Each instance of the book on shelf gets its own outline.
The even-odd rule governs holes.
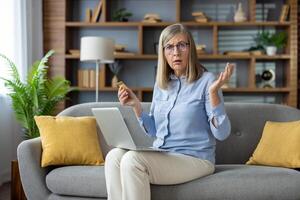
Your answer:
[[[77,84],[80,89],[81,88],[83,87],[83,70],[81,69],[79,69],[77,73],[78,74],[78,78],[77,81],[78,79]]]
[[[89,70],[83,70],[83,80],[82,87],[85,88],[89,88]]]
[[[68,50],[71,55],[74,55],[79,56],[80,54],[80,50],[78,49],[70,49]]]
[[[224,55],[242,56],[249,56],[251,53],[248,51],[226,51],[225,50]]]
[[[91,22],[91,20],[92,12],[90,8],[86,8],[86,11],[85,22]]]
[[[281,22],[287,21],[289,10],[290,6],[286,4],[284,4],[281,9],[281,12],[279,20]]]
[[[101,14],[102,8],[102,4],[103,4],[102,0],[99,1],[99,2],[94,9],[92,18],[92,22],[97,22],[99,19]]]
[[[92,69],[79,69],[77,73],[78,80],[77,84],[79,88],[96,88],[96,70]],[[101,88],[103,84],[103,79],[101,82],[101,69],[99,75],[99,79],[98,87]]]
[[[96,86],[96,70],[94,70],[90,69],[89,72],[89,87],[91,88],[95,88]]]
[[[118,52],[120,51],[115,51],[114,54],[114,56],[133,56],[136,54],[134,52],[130,52],[122,51]]]

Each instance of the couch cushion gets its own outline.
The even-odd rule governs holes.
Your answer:
[[[263,131],[262,137],[259,143],[252,156],[246,164],[263,165],[275,166],[291,168],[300,168],[300,120],[296,121],[288,122],[275,122],[267,121]]]
[[[281,200],[285,199],[294,200],[299,200],[300,196],[300,174],[298,171],[291,169],[275,167],[256,166],[238,165],[217,165],[215,173],[211,175],[183,184],[171,186],[158,186],[154,185],[151,187],[152,195],[152,199],[157,200],[163,200],[167,199],[178,200],[193,200],[204,199],[217,200],[221,199],[240,200],[254,200],[252,199],[261,200]]]
[[[105,185],[104,166],[67,166],[61,167],[51,170],[46,177],[46,183],[49,190],[54,193],[62,195],[67,195],[89,197],[107,197],[106,187]]]
[[[35,116],[34,118],[39,129],[41,137],[42,149],[41,167],[45,167],[51,165],[97,165],[104,164],[104,159],[100,147],[97,135],[97,130],[96,121],[95,117],[86,116],[84,117],[78,117],[62,116],[58,117],[48,116]]]
[[[280,200],[285,199],[294,200],[299,199],[300,195],[300,172],[291,169],[275,167],[239,165],[216,165],[216,170],[214,174],[184,184],[163,186],[151,185],[152,200],[164,200],[168,199],[177,200],[218,199],[229,199],[233,200],[248,199],[269,199]],[[104,171],[104,166],[70,166],[68,167],[63,167],[52,170],[46,177],[46,182],[48,187],[53,193],[65,195],[70,195],[90,197],[107,197],[105,182]]]

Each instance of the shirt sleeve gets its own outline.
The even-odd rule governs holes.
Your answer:
[[[230,134],[231,130],[231,126],[230,121],[226,113],[224,103],[223,95],[221,89],[218,90],[218,95],[220,99],[220,103],[216,106],[212,107],[209,95],[209,87],[213,82],[215,79],[214,75],[209,79],[205,94],[205,107],[208,118],[208,120],[212,133],[216,139],[221,140],[225,140]]]
[[[156,92],[155,91],[156,86],[154,86],[153,97],[149,113],[147,113],[143,111],[138,119],[139,122],[141,127],[143,128],[146,134],[147,135],[151,137],[155,137],[156,135],[156,129],[154,115],[154,110],[156,102],[154,97]]]

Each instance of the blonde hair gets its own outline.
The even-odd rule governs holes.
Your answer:
[[[177,23],[166,27],[162,32],[159,39],[158,60],[157,68],[156,81],[158,85],[161,89],[167,89],[169,81],[170,73],[174,73],[170,66],[168,64],[164,54],[164,47],[168,41],[176,35],[178,34],[182,34],[186,35],[189,44],[189,48],[188,65],[186,69],[186,74],[187,82],[190,83],[198,79],[202,76],[203,72],[207,70],[203,66],[199,64],[198,63],[197,65],[198,61],[195,43],[191,34],[182,24]]]

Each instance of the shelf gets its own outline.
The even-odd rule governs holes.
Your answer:
[[[149,87],[149,88],[146,87],[142,88],[130,87],[130,89],[132,89],[134,91],[143,91],[152,92],[153,90],[154,89]],[[106,87],[102,88],[99,88],[99,91],[109,91],[113,92],[116,91],[114,92],[118,91],[118,88],[110,87]],[[77,90],[73,90],[76,91],[95,91],[95,88],[81,88],[77,87]]]
[[[285,22],[273,21],[255,22],[213,22],[201,23],[192,21],[190,22],[181,22],[186,26],[289,26],[290,24],[290,22]]]
[[[248,55],[244,56],[228,55],[216,54],[218,55],[210,54],[199,54],[198,57],[198,59],[243,59],[249,59],[253,58],[263,60],[275,60],[286,59],[290,59],[290,55],[286,54],[282,54],[273,56],[263,55]],[[158,56],[154,54],[147,54],[149,55],[141,54],[136,54],[134,55],[118,55],[114,58],[119,59],[124,59],[141,60],[145,59],[146,60],[153,60],[158,58]],[[77,55],[66,54],[65,57],[67,59],[79,59],[80,57],[81,56]]]
[[[157,59],[157,55],[146,55],[137,54],[133,55],[118,55],[114,57],[117,59],[131,59],[135,60],[135,59],[137,60],[142,59],[140,60],[147,59]],[[65,54],[65,58],[68,59],[78,59],[81,57],[78,55]]]
[[[221,90],[224,92],[237,93],[288,93],[290,92],[290,88],[225,88]]]
[[[98,22],[94,23],[88,22],[66,22],[65,25],[67,27],[136,27],[140,26],[151,27],[156,26],[160,27],[164,27],[172,24],[176,22],[162,22],[154,23],[136,22]]]
[[[290,88],[224,88],[221,90],[225,93],[288,93],[290,92]],[[153,90],[154,89],[149,87],[141,88],[132,87],[131,89],[134,91],[152,92]],[[106,87],[104,88],[100,88],[99,91],[118,91],[118,89],[116,88],[110,87]],[[78,88],[77,92],[78,91],[95,91],[95,88]]]
[[[88,22],[81,22],[77,21],[79,22],[65,22],[65,26],[68,27],[136,27],[140,26],[149,27],[164,27],[175,23],[177,22],[161,22],[155,23],[135,22],[98,22],[94,23]],[[288,22],[271,21],[259,22],[211,22],[201,23],[197,22],[192,21],[188,22],[182,22],[183,25],[188,26],[288,26],[292,23]]]
[[[81,83],[78,79],[79,69],[87,69],[85,64],[79,61],[80,55],[69,54],[69,49],[79,48],[81,36],[96,35],[107,37],[111,37],[120,43],[128,46],[133,53],[115,55],[115,60],[119,59],[124,68],[138,62],[136,68],[129,70],[135,70],[140,65],[142,66],[134,73],[123,71],[125,80],[138,75],[139,81],[146,77],[148,82],[153,82],[155,69],[146,69],[146,66],[153,67],[159,56],[154,53],[156,49],[155,43],[159,40],[159,34],[166,26],[176,23],[180,23],[192,30],[199,43],[207,44],[207,54],[198,54],[199,62],[203,62],[204,66],[208,63],[207,68],[211,66],[214,73],[223,69],[218,66],[220,62],[235,62],[239,68],[235,74],[242,82],[236,81],[236,88],[223,88],[223,94],[235,96],[246,95],[261,96],[265,95],[274,96],[274,102],[281,102],[295,107],[300,86],[297,75],[297,0],[283,2],[290,5],[288,21],[283,22],[277,21],[280,13],[274,13],[268,19],[273,21],[255,21],[261,14],[256,4],[273,4],[278,12],[283,3],[279,1],[265,2],[250,0],[245,11],[249,21],[244,22],[222,21],[196,22],[190,13],[206,5],[213,6],[214,2],[189,1],[177,0],[170,8],[172,13],[162,13],[163,22],[153,23],[142,22],[142,15],[130,1],[122,0],[122,5],[117,5],[110,1],[103,0],[102,22],[86,22],[85,9],[97,3],[91,1],[82,4],[78,1],[58,0],[45,0],[43,7],[45,11],[44,18],[44,33],[46,40],[44,40],[44,48],[61,50],[62,54],[56,54],[54,59],[49,59],[50,72],[51,76],[60,75],[77,84]],[[270,28],[276,32],[284,31],[288,32],[288,42],[280,55],[271,56],[265,55],[249,55],[245,54],[223,55],[223,51],[249,48],[251,38],[257,31]],[[255,88],[256,73],[261,71],[262,66],[278,68],[279,73],[277,77],[282,87],[278,88]],[[109,97],[117,93],[118,88],[106,87],[110,85],[113,73],[106,67],[100,72],[101,80],[101,86],[99,90]],[[123,5],[133,11],[135,21],[123,22],[108,21],[112,18],[112,13]],[[141,100],[150,101],[153,91],[153,87],[140,87],[132,83],[132,89]],[[95,92],[95,88],[75,88],[74,103],[81,103],[89,95],[85,94],[81,96],[76,93]],[[213,8],[217,14],[211,18],[226,20],[220,12],[220,8]],[[151,1],[151,7],[143,8],[146,12],[157,9],[156,1]],[[230,6],[231,2],[224,2],[225,6]],[[68,102],[67,107],[73,104]],[[124,34],[119,35],[124,29]],[[164,1],[165,5],[169,1]],[[151,77],[147,74],[151,72]],[[147,63],[143,66],[143,62]]]

